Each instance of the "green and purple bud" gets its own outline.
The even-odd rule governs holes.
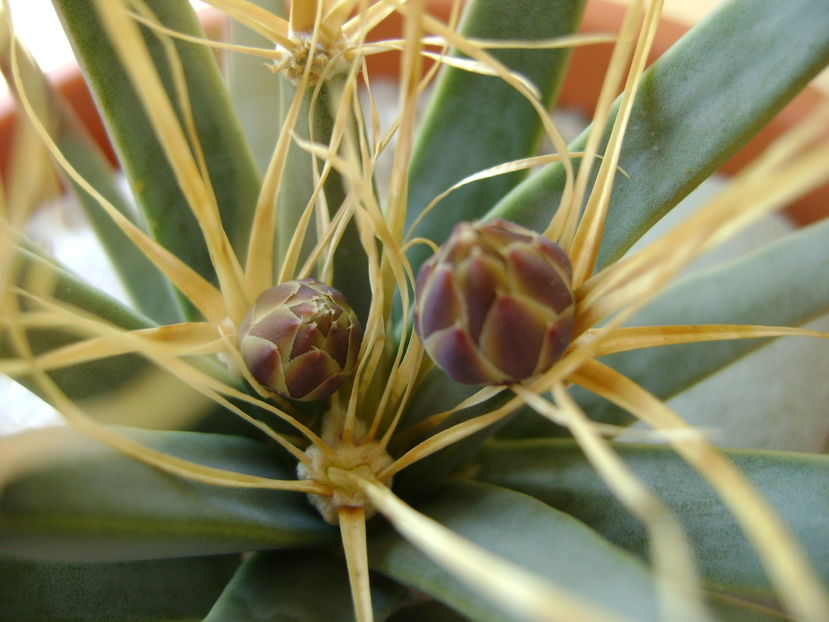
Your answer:
[[[359,321],[343,295],[337,290],[312,278],[278,284],[264,291],[256,300],[240,326],[239,339],[241,354],[247,367],[255,379],[270,390],[284,397],[302,401],[322,400],[334,393],[353,371],[362,337]]]
[[[434,256],[421,266],[417,280],[414,326],[426,350],[439,367],[457,382],[468,384],[505,384],[519,381],[545,371],[562,356],[571,339],[574,311],[572,288],[572,268],[568,257],[560,247],[537,233],[508,221],[496,219],[480,223],[460,223]]]

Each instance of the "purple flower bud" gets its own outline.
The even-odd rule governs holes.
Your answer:
[[[505,384],[521,380],[545,371],[563,354],[571,338],[574,310],[571,280],[572,270],[569,259],[561,248],[541,235],[511,222],[496,219],[480,223],[459,223],[440,250],[422,266],[417,279],[414,327],[430,356],[454,380],[467,384]]]
[[[323,399],[333,394],[353,371],[362,336],[360,324],[354,312],[338,290],[313,279],[304,279],[279,284],[264,291],[256,300],[240,326],[239,333],[240,350],[246,365],[256,380],[279,395],[301,401],[310,401]]]

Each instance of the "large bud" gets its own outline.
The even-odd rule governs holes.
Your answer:
[[[541,235],[513,223],[498,219],[479,223],[459,223],[440,250],[422,266],[418,275],[416,291],[415,328],[430,356],[453,380],[468,384],[503,384],[518,381],[547,370],[563,353],[571,339],[574,305],[571,285],[572,271],[570,261],[562,249]]]
[[[240,350],[246,365],[256,380],[277,394],[297,400],[308,401],[323,399],[332,394],[353,371],[362,335],[358,319],[344,297],[338,290],[313,279],[304,279],[279,284],[264,291],[257,299],[239,327]]]

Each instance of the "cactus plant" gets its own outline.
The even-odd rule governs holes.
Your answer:
[[[822,0],[729,0],[648,69],[644,67],[663,3],[632,0],[620,32],[592,38],[576,34],[585,0],[471,0],[440,21],[419,1],[293,1],[286,16],[281,1],[209,0],[249,33],[228,43],[206,40],[186,0],[53,0],[111,137],[131,193],[125,197],[109,166],[17,42],[7,10],[3,12],[2,68],[30,125],[15,151],[29,173],[12,176],[2,221],[0,369],[54,405],[69,425],[0,438],[0,618],[14,620],[483,620],[829,620],[826,457],[815,453],[717,448],[703,429],[679,417],[665,402],[776,337],[827,337],[800,325],[829,310],[829,225],[822,222],[714,269],[682,276],[690,262],[764,213],[826,181],[829,170],[825,109],[782,138],[689,219],[638,250],[632,245],[829,63],[829,14]],[[519,233],[521,258],[548,247],[569,300],[554,309],[573,323],[552,338],[555,347],[502,377],[475,375],[467,385],[429,344],[434,309],[445,302],[429,280],[458,244],[450,232],[461,221],[478,233]],[[123,304],[58,264],[25,236],[26,217],[39,190],[44,147],[97,230],[133,301]],[[299,348],[329,362],[339,384],[298,392],[260,364],[262,300],[282,313],[285,293],[300,297],[290,338],[313,336]],[[591,126],[568,146],[551,115],[571,48],[611,41],[614,51]],[[385,129],[375,113],[367,58],[399,53],[399,101],[395,122]],[[504,259],[488,257],[499,270],[496,292],[535,305]],[[333,320],[352,329],[349,340],[324,338],[328,313],[304,304],[313,299],[336,315],[344,304],[338,290],[352,306]],[[377,41],[370,36],[376,24],[402,17],[402,37]],[[278,330],[270,360],[295,361]],[[210,47],[233,54],[225,82]],[[446,302],[452,320],[469,329],[468,311]],[[376,162],[384,151],[393,157],[387,180]],[[502,345],[511,339],[509,323],[493,324]],[[422,119],[416,101],[436,78]],[[318,386],[316,373],[295,367],[307,385]],[[786,416],[770,406],[756,425]],[[542,304],[545,329],[556,320]]]

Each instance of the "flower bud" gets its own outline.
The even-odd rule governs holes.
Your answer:
[[[264,291],[256,300],[240,326],[239,337],[241,354],[247,367],[255,379],[267,388],[284,397],[302,401],[320,400],[330,396],[353,371],[362,336],[359,320],[339,290],[312,279],[304,279],[279,284]]]
[[[459,223],[436,254],[421,266],[417,279],[414,327],[430,356],[452,379],[465,384],[504,384],[519,381],[545,371],[563,354],[571,338],[574,310],[571,280],[572,270],[569,259],[562,249],[541,235],[511,222],[496,219],[480,223]]]

